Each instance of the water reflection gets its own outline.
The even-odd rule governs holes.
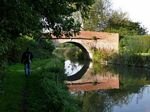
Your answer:
[[[82,112],[149,112],[150,108],[149,106],[150,102],[150,86],[146,86],[139,88],[139,90],[135,92],[136,91],[128,90],[121,90],[123,91],[115,90],[116,91],[112,90],[113,91],[109,90],[105,91],[103,90],[97,91],[93,92],[95,91],[90,92],[78,93],[78,98],[82,103]]]
[[[82,66],[80,66],[79,67],[77,66],[78,65],[78,63],[75,63],[73,64],[73,63],[71,63],[70,61],[67,60],[65,64],[68,66],[69,69],[68,71],[71,71],[70,73],[73,72],[73,73],[76,73],[72,76],[72,74],[71,75],[68,75],[70,77],[70,80],[67,81],[66,82],[69,88],[69,89],[72,92],[74,91],[74,92],[77,92],[77,91],[91,91],[91,90],[99,90],[99,89],[112,89],[112,88],[117,88],[118,89],[119,88],[119,75],[115,73],[113,73],[108,71],[102,72],[100,71],[103,68],[99,66],[99,68],[97,68],[98,67],[92,64],[92,63],[90,65],[93,65],[92,67],[89,67],[89,64],[90,62],[88,63],[88,66],[86,66],[86,64],[84,66],[83,65]],[[86,66],[85,68],[87,69],[83,69],[84,68],[84,66]],[[72,69],[73,67],[74,69]],[[100,69],[99,71],[98,69]],[[72,71],[72,70],[74,70],[74,71]],[[78,72],[77,70],[79,70]],[[69,64],[69,65],[66,64]],[[70,70],[71,67],[71,70]],[[66,72],[69,73],[69,72]],[[84,72],[84,75],[83,75]],[[70,62],[68,63],[68,62]],[[81,68],[79,69],[79,68]],[[81,76],[79,77],[79,76]],[[88,67],[89,67],[89,68]],[[104,69],[103,70],[104,70]]]
[[[145,87],[141,87],[137,93],[133,93],[129,95],[128,96],[128,102],[123,104],[124,103],[120,103],[113,105],[112,112],[120,112],[121,109],[121,112],[150,112],[150,106],[149,108],[150,100],[150,86],[143,86]]]
[[[71,62],[70,60],[66,60],[65,63],[65,75],[66,73],[68,77],[69,76],[73,75],[79,71],[83,66],[83,64],[79,64],[78,62]]]
[[[71,63],[67,63],[65,62],[66,65],[64,66],[67,66],[66,69],[69,68],[71,68],[71,71],[70,69],[67,71],[65,71],[69,73],[70,70],[71,72],[73,73],[69,75],[68,73],[67,76],[67,81],[73,81],[81,79],[81,78],[88,70],[90,63],[89,59],[88,61],[81,62],[83,63],[81,64],[74,62],[73,62],[66,60]],[[68,64],[70,65],[67,65]],[[78,65],[80,66],[77,66]]]
[[[81,77],[83,78],[73,81],[67,81],[68,86],[70,91],[76,91],[74,92],[83,91],[89,91],[103,89],[108,89],[117,88],[118,90],[119,86],[119,76],[116,74],[110,73],[112,72],[107,72],[103,74],[92,74],[92,70],[90,69],[88,69],[86,73]]]
[[[149,108],[150,100],[150,71],[144,69],[138,68],[132,68],[117,66],[106,66],[104,67],[100,65],[93,64],[93,67],[89,68],[81,78],[77,80],[70,81],[66,82],[68,83],[68,87],[71,93],[77,97],[80,101],[82,105],[81,107],[81,111],[84,112],[150,112],[150,106]]]

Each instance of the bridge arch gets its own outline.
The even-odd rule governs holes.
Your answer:
[[[66,42],[64,43],[69,43],[73,44],[81,49],[83,53],[84,54],[86,59],[91,59],[92,58],[91,55],[90,51],[84,47],[84,46],[79,43],[71,41]]]
[[[73,40],[63,39],[54,39],[52,40],[55,46],[60,45],[58,44],[68,43],[73,44],[81,49],[84,54],[86,59],[91,60],[92,58],[92,53],[90,49],[85,46],[84,45],[83,43],[74,41],[75,40],[71,41]]]

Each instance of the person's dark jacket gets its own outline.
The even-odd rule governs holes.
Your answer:
[[[30,51],[26,51],[22,54],[21,63],[27,64],[31,63],[33,56],[33,55]]]

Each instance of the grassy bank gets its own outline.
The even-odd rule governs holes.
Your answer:
[[[0,112],[77,112],[78,110],[78,104],[70,94],[67,89],[66,85],[64,83],[65,78],[64,71],[64,60],[61,59],[56,56],[52,55],[53,49],[54,51],[54,46],[50,39],[43,39],[45,40],[35,38],[24,35],[14,40],[10,43],[6,41],[6,49],[5,52],[0,53],[0,59],[1,57],[0,64]],[[21,56],[22,54],[26,49],[28,46],[33,54],[34,58],[31,68],[32,66],[32,73],[30,77],[26,78],[24,74],[24,67],[20,62]],[[5,47],[2,43],[1,47]]]
[[[150,68],[150,36],[140,36],[137,35],[133,36],[124,36],[124,38],[120,40],[119,47],[119,53],[113,53],[112,51],[108,52],[104,50],[97,50],[99,49],[94,50],[93,60],[94,62],[103,63],[105,64],[105,62],[112,64],[126,66],[137,67]]]
[[[74,102],[73,98],[72,97],[68,92],[66,86],[65,86],[63,81],[65,77],[64,75],[63,60],[61,60],[57,58],[52,57],[52,58],[33,61],[32,66],[32,73],[30,77],[26,78],[24,75],[23,65],[19,64],[13,65],[8,67],[5,71],[5,75],[3,81],[2,87],[3,92],[1,92],[0,97],[0,112],[49,112],[47,111],[54,112],[77,112],[76,108],[77,106]]]
[[[106,64],[111,64],[124,66],[139,67],[146,68],[150,69],[150,54],[148,53],[142,53],[136,54],[132,53],[134,54],[125,53],[121,54],[123,53],[116,54],[116,53],[113,54],[106,52],[96,50],[98,51],[94,52],[93,58],[93,62],[97,63]]]

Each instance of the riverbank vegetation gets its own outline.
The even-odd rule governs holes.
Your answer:
[[[64,73],[64,69],[63,60],[57,59],[56,57],[52,57],[49,59],[45,59],[34,61],[33,60],[32,67],[32,72],[31,76],[27,78],[24,76],[23,65],[18,64],[16,65],[10,66],[6,69],[5,74],[2,81],[3,81],[1,85],[0,104],[0,111],[5,112],[9,111],[14,112],[18,112],[23,111],[36,112],[40,111],[44,112],[48,111],[57,112],[76,112],[77,106],[71,95],[69,93],[63,81],[64,81],[65,77],[63,73]]]
[[[66,86],[64,83],[64,81],[66,77],[64,73],[64,60],[56,56],[52,55],[53,48],[54,48],[50,40],[35,40],[32,38],[28,36],[25,37],[20,39],[16,40],[17,45],[15,51],[14,57],[10,57],[14,60],[9,59],[9,63],[10,65],[5,66],[5,70],[1,70],[0,85],[0,111],[5,112],[9,111],[14,112],[26,111],[31,112],[38,112],[40,111],[45,112],[49,111],[54,112],[74,112],[78,111],[78,104],[73,98],[68,91]],[[31,68],[32,66],[32,73],[30,77],[26,78],[24,75],[24,68],[22,64],[19,64],[20,63],[20,59],[21,53],[27,48],[25,47],[29,47],[32,52],[33,50],[34,58]]]
[[[120,54],[118,55],[114,55],[114,56],[111,61],[113,62],[113,63],[126,65],[131,66],[146,67],[150,68],[150,51],[149,53],[150,47],[150,36],[145,36],[146,35],[142,36],[127,36],[123,38],[120,42]]]
[[[103,50],[95,50],[94,55],[94,62],[102,62],[106,61],[111,64],[123,65],[128,66],[139,67],[143,67],[150,68],[150,43],[150,36],[146,36],[146,35],[141,36],[137,35],[139,36],[124,36],[124,38],[120,40],[119,49],[119,54],[114,53]]]

